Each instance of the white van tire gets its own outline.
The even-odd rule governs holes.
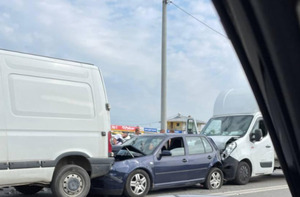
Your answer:
[[[19,192],[25,195],[31,195],[35,194],[43,189],[43,187],[39,186],[31,186],[27,185],[24,185],[20,186],[15,186],[15,189]]]
[[[248,163],[242,161],[242,162],[239,163],[237,169],[236,176],[234,182],[239,185],[244,185],[248,183],[250,179],[251,175],[250,167],[249,167]]]
[[[51,185],[51,189],[53,194],[53,196],[60,197],[86,197],[90,189],[91,183],[90,178],[87,172],[82,167],[75,165],[67,165],[62,167],[56,171],[55,172]]]

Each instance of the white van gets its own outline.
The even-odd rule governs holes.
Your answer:
[[[108,153],[111,149],[109,141],[110,119],[109,108],[103,79],[97,67],[89,64],[13,52],[0,49],[0,187],[13,186],[19,191],[25,194],[33,194],[50,185],[54,196],[86,196],[90,187],[90,179],[104,175],[108,172],[113,162]]]
[[[236,184],[245,184],[249,182],[250,177],[261,175],[271,174],[273,170],[280,167],[278,160],[275,157],[275,151],[269,134],[264,124],[263,118],[260,112],[254,96],[250,92],[239,90],[230,90],[221,93],[216,100],[214,108],[214,116],[210,119],[201,132],[203,134],[212,138],[220,150],[223,162],[223,170],[224,176],[227,181],[233,180]]]

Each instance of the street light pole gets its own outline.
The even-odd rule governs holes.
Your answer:
[[[162,44],[162,52],[161,63],[162,67],[161,80],[161,129],[167,130],[167,118],[166,114],[167,108],[167,100],[166,102],[167,94],[167,74],[166,55],[166,28],[167,22],[166,18],[167,10],[167,6],[168,0],[162,0]]]

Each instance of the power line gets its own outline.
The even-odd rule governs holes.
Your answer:
[[[186,14],[193,18],[199,22],[203,25],[210,29],[216,33],[222,36],[223,37],[228,39],[228,37],[216,30],[211,27],[207,24],[197,18],[188,12],[184,10],[184,9],[177,5],[172,1],[170,1],[168,2],[174,5],[174,6]]]

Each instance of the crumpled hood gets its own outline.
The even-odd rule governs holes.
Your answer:
[[[128,149],[128,150],[136,152],[140,154],[145,155],[142,151],[138,149],[131,145],[125,145],[127,146],[122,146],[124,147],[120,148],[125,150]]]
[[[236,136],[207,136],[209,137],[214,141],[220,151],[224,150],[227,142],[232,138],[235,139],[239,138]],[[231,140],[234,141],[236,140]]]

